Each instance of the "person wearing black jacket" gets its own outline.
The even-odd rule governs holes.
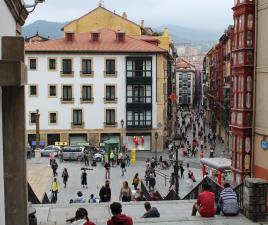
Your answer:
[[[105,185],[101,187],[99,194],[100,200],[100,202],[110,202],[111,198],[111,193],[110,184],[109,180],[106,180]]]

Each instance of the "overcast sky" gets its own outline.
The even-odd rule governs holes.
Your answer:
[[[104,6],[108,9],[121,15],[125,11],[128,13],[128,18],[135,22],[140,24],[140,20],[145,19],[145,25],[155,27],[163,25],[171,24],[194,28],[199,28],[209,30],[222,30],[228,27],[229,24],[232,24],[232,12],[233,0],[104,0]],[[31,23],[37,20],[43,20],[59,22],[69,21],[77,18],[97,7],[99,3],[99,0],[47,0],[43,3],[38,5],[34,12],[30,14],[27,20],[27,24]],[[25,0],[26,3],[30,3],[35,0]]]

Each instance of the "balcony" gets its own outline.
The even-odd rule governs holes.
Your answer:
[[[87,103],[92,104],[94,103],[94,98],[80,98],[80,103],[83,104]]]
[[[107,78],[117,78],[118,74],[118,71],[104,71],[104,77]]]
[[[80,71],[80,77],[94,77],[94,71]]]
[[[74,98],[61,98],[61,103],[64,104],[73,104],[74,102]]]
[[[107,128],[117,128],[117,122],[104,122],[104,127]]]
[[[126,125],[127,129],[151,129],[152,127],[152,121],[150,120],[127,120],[127,121]]]
[[[71,122],[71,128],[84,128],[85,127],[85,123],[83,121],[82,123],[76,122]]]
[[[117,102],[117,98],[110,98],[104,97],[103,100],[104,98],[104,103],[107,104],[116,104]]]
[[[60,71],[60,73],[61,77],[73,77],[74,75],[74,71],[69,71],[65,70],[67,71]]]

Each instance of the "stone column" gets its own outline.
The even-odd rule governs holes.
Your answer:
[[[267,196],[267,183],[265,180],[258,178],[246,178],[244,182],[243,201],[243,207],[244,213],[246,217],[255,221],[259,220],[266,219]]]

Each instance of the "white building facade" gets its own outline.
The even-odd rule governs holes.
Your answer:
[[[177,61],[176,66],[176,93],[178,97],[177,100],[177,104],[182,105],[186,105],[190,106],[193,104],[195,92],[195,67],[185,60],[185,59],[181,58]]]
[[[109,140],[114,143],[113,147],[118,148],[124,145],[127,149],[146,150],[152,150],[153,130],[158,129],[157,104],[157,56],[164,51],[153,44],[143,43],[143,49],[134,52],[125,45],[134,42],[133,46],[141,44],[139,40],[130,39],[123,33],[123,39],[114,44],[115,49],[111,50],[105,48],[109,41],[116,42],[116,32],[106,30],[97,34],[97,41],[90,40],[94,34],[84,34],[78,35],[70,34],[74,42],[79,42],[82,46],[84,42],[83,36],[87,35],[92,49],[96,45],[104,45],[95,51],[84,50],[82,54],[80,50],[75,49],[58,52],[57,48],[49,50],[52,40],[44,43],[30,44],[26,46],[26,62],[28,66],[28,86],[26,90],[26,126],[29,144],[34,144],[35,136],[35,111],[39,108],[40,118],[40,130],[41,142],[45,145],[51,145],[57,142],[66,142],[71,145],[83,142],[98,145]],[[60,44],[65,44],[74,45],[70,41],[63,39]],[[48,46],[48,49],[43,49],[43,46]],[[113,39],[106,42],[106,38]],[[145,52],[147,47],[150,52]]]

